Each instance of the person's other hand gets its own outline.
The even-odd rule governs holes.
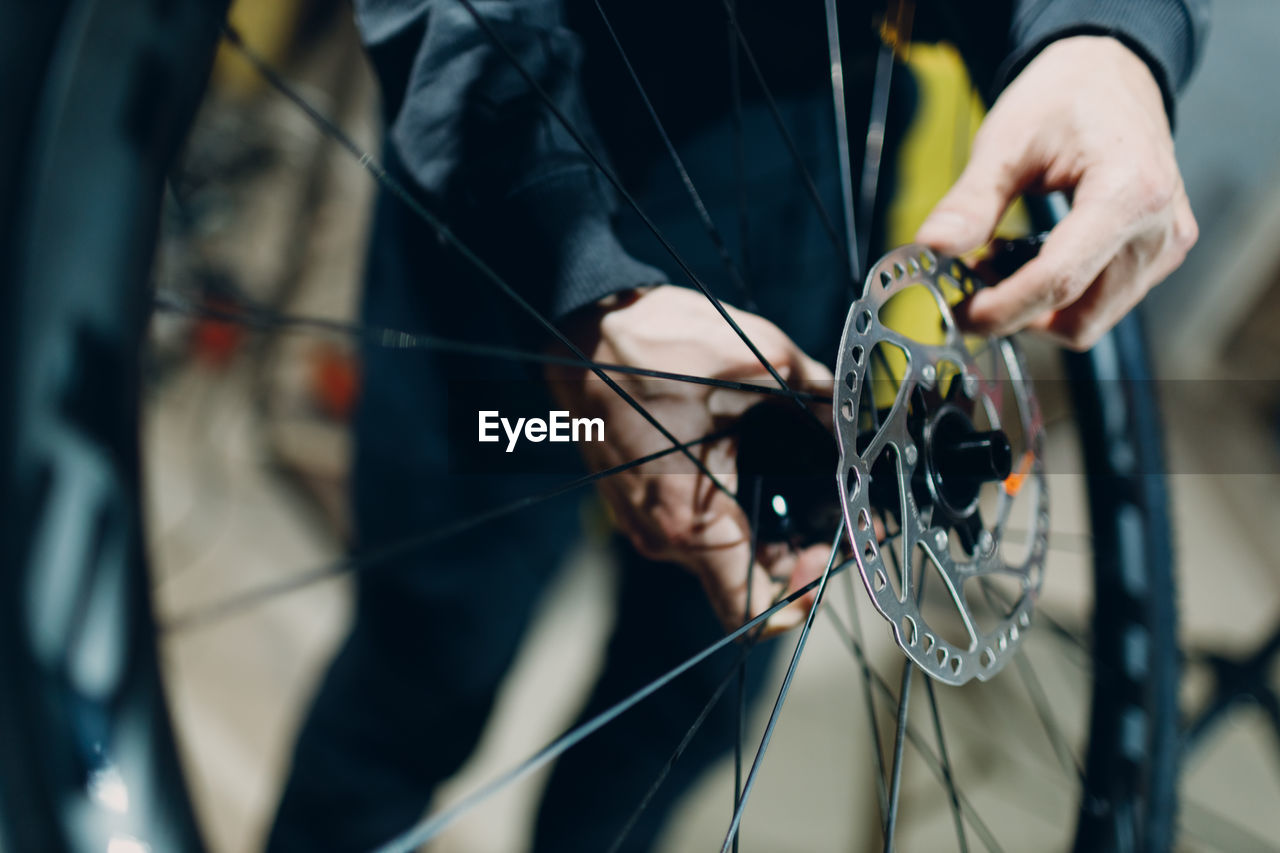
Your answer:
[[[997,286],[977,292],[961,310],[962,320],[975,331],[1004,335],[1027,327],[1043,331],[1074,349],[1087,349],[1180,264],[1199,235],[1178,168],[1160,88],[1145,62],[1121,43],[1108,37],[1077,36],[1054,42],[1033,59],[998,98],[975,138],[970,162],[952,189],[938,204],[917,233],[917,240],[949,254],[961,254],[987,243],[1005,210],[1021,191],[1068,191],[1074,204],[1070,213],[1052,232],[1036,258]]]
[[[783,545],[763,546],[752,556],[749,522],[734,498],[717,488],[684,454],[678,451],[600,481],[600,491],[617,525],[644,556],[677,563],[695,572],[726,631],[741,625],[748,611],[753,617],[768,608],[779,593],[792,591],[822,575],[830,546],[815,546],[796,552]],[[662,286],[608,301],[579,320],[570,334],[591,360],[705,377],[775,384],[752,353],[700,293],[676,286]],[[615,466],[670,447],[672,443],[593,373],[586,369],[553,367],[545,371],[554,396],[575,417],[600,417],[604,420],[605,441],[579,445],[593,471]],[[759,394],[617,373],[612,377],[677,438],[686,443],[726,427],[761,398]],[[728,307],[736,322],[793,389],[831,393],[831,372],[805,354],[778,327],[759,316]],[[735,439],[729,437],[692,446],[691,451],[729,491],[737,490]],[[765,635],[793,628],[803,620],[814,599],[812,591],[768,620]],[[751,603],[747,608],[748,566],[751,571]],[[825,406],[817,414],[829,420]]]

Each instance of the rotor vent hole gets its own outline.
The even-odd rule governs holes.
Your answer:
[[[869,329],[873,320],[872,312],[868,309],[864,309],[855,320],[855,329],[860,334],[865,334]]]
[[[857,519],[857,528],[860,533],[865,533],[872,529],[872,524],[869,512],[865,507],[859,511]]]
[[[939,395],[944,398],[957,400],[960,405],[968,411],[970,405],[968,399],[963,397],[964,389],[964,367],[954,360],[943,358],[936,361],[936,385]]]
[[[953,674],[957,675],[960,673],[962,665],[962,659],[957,656],[950,658],[949,666]]]
[[[878,570],[873,574],[873,583],[874,589],[878,592],[885,588],[887,581],[884,571]]]
[[[882,270],[879,274],[879,280],[882,287],[885,288],[889,287],[892,283],[892,276],[888,270]]]
[[[842,401],[840,409],[843,418],[848,422],[852,423],[854,420],[854,407],[852,399],[847,399]]]
[[[885,327],[917,342],[928,345],[940,345],[946,342],[946,331],[939,297],[932,288],[924,284],[910,284],[892,295],[879,309],[879,320]]]
[[[944,273],[938,277],[937,281],[944,300],[950,305],[954,306],[963,300],[965,294],[959,282],[950,275]]]
[[[902,279],[907,271],[900,262],[895,262],[893,265],[893,275],[895,279]]]
[[[845,373],[844,382],[848,390],[851,391],[855,388],[856,377],[854,373],[852,371]]]
[[[860,345],[854,345],[851,349],[850,353],[853,363],[857,366],[862,366],[865,353],[864,348]]]
[[[937,263],[935,258],[930,251],[923,251],[919,257],[920,264],[922,269],[929,273],[933,273],[937,268]]]
[[[996,658],[995,653],[990,648],[986,648],[983,652],[980,658],[980,662],[984,668],[989,668],[994,665]]]
[[[903,642],[910,646],[916,646],[918,639],[916,622],[909,616],[903,616],[901,623],[901,633]]]
[[[861,486],[861,476],[856,467],[851,467],[847,469],[845,481],[846,492],[850,500],[856,500],[860,494]]]

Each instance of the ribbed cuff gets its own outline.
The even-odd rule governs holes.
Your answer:
[[[510,223],[512,276],[518,279],[520,288],[534,305],[557,319],[611,294],[635,288],[663,283],[667,277],[659,270],[630,257],[613,231],[611,197],[591,164],[567,164],[515,190],[503,204]]]
[[[1171,126],[1175,117],[1175,96],[1188,79],[1196,61],[1202,29],[1195,26],[1191,11],[1182,0],[1053,0],[1037,4],[1028,15],[1014,21],[1011,36],[1013,50],[996,74],[994,97],[1047,45],[1060,39],[1078,35],[1100,35],[1113,37],[1125,44],[1147,63],[1161,89]]]

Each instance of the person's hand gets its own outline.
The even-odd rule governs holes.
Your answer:
[[[1087,349],[1180,264],[1199,234],[1174,156],[1173,142],[1159,87],[1145,62],[1114,38],[1079,36],[1052,43],[1031,61],[998,99],[977,133],[968,167],[918,231],[917,240],[949,254],[962,254],[987,243],[1003,213],[1021,191],[1068,191],[1074,204],[1070,213],[1051,233],[1037,257],[997,286],[977,292],[961,309],[962,319],[973,330],[1002,335],[1027,327],[1045,332],[1072,348]]]
[[[718,487],[682,453],[678,451],[600,481],[600,491],[619,528],[642,554],[653,559],[678,563],[696,573],[725,629],[740,627],[748,611],[753,617],[768,608],[780,592],[794,590],[820,576],[829,555],[829,546],[815,546],[796,553],[786,546],[764,546],[751,555],[749,521],[733,498]],[[663,286],[612,300],[580,320],[570,334],[591,360],[705,377],[775,384],[762,366],[702,294],[681,287]],[[545,371],[554,396],[575,417],[601,417],[604,422],[605,441],[579,445],[591,469],[599,471],[671,447],[671,442],[588,369],[553,367]],[[760,398],[759,394],[615,373],[612,377],[682,442],[693,441],[729,425]],[[824,366],[805,355],[782,331],[764,318],[729,307],[729,313],[791,388],[831,393],[831,374]],[[736,490],[735,440],[731,437],[692,446],[691,451],[730,492]],[[768,620],[765,634],[786,630],[802,622],[813,600],[812,591]],[[747,608],[748,566],[751,571],[751,603]],[[817,414],[827,420],[831,412],[824,407]]]

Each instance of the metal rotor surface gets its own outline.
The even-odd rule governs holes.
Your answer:
[[[834,414],[840,457],[837,479],[851,548],[865,586],[877,611],[891,624],[898,647],[935,679],[953,685],[992,678],[1015,654],[1029,625],[1042,584],[1049,518],[1043,459],[1043,421],[1020,352],[1010,338],[966,339],[958,327],[947,296],[971,295],[980,284],[972,272],[956,259],[913,244],[890,251],[869,270],[862,295],[849,309],[837,363]],[[955,532],[931,500],[918,501],[911,482],[928,481],[925,456],[908,426],[929,393],[937,397],[943,376],[957,382],[967,404],[985,416],[992,429],[1001,429],[1007,391],[1018,411],[1004,422],[1020,429],[1024,451],[1013,476],[996,485],[998,495],[991,522],[984,522],[972,554],[956,554],[949,541]],[[927,288],[941,316],[940,342],[923,343],[884,324],[880,311],[895,296],[916,285]],[[966,646],[951,642],[922,616],[920,580],[913,576],[912,567],[920,551],[941,578],[969,637]],[[888,413],[870,412],[863,386],[873,379],[872,356],[878,344],[897,348],[906,358]],[[887,507],[872,506],[872,469],[883,455],[891,458],[900,506],[891,509],[900,521],[900,530],[894,538],[879,543],[873,518]],[[991,599],[982,579],[1011,578],[1019,591],[987,631],[982,631],[966,596],[980,588]],[[1009,562],[1002,544],[1020,490],[1032,489],[1023,505],[1029,512],[1026,529],[1031,542],[1024,558]],[[898,548],[899,560],[886,560],[888,548]],[[874,414],[877,426],[873,432],[866,427]],[[884,461],[877,473],[885,477]]]

